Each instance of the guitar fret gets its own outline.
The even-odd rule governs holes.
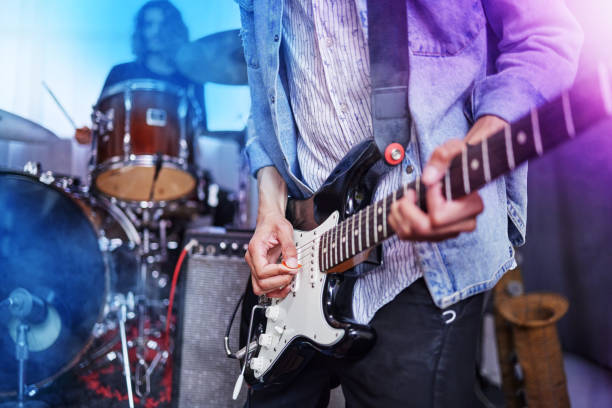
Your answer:
[[[491,173],[489,159],[488,148],[488,144],[487,139],[489,138],[484,138],[481,143],[482,150],[483,170],[486,183],[489,183],[491,180]]]
[[[574,138],[576,133],[573,119],[571,106],[568,92],[563,90],[562,97],[562,103],[565,123],[567,132],[570,138]]]
[[[362,250],[362,227],[361,220],[362,212],[364,211],[359,211],[358,221],[359,225],[358,241],[359,243],[359,252],[363,251]],[[353,252],[355,253],[355,251],[353,248]],[[367,222],[366,220],[366,224],[367,226]]]
[[[325,269],[329,269],[331,266],[331,256],[330,237],[331,235],[329,229],[326,233],[327,247],[327,268]]]
[[[374,243],[376,243],[378,242],[377,225],[377,218],[378,220],[377,211],[377,203],[374,203],[374,215],[373,213],[374,221]]]
[[[339,223],[337,228],[338,230],[338,255],[339,255],[338,259],[338,263],[340,263],[341,262],[343,258],[342,257],[342,224],[344,223]]]
[[[339,255],[338,250],[338,246],[337,233],[337,229],[335,226],[333,229],[334,232],[335,230],[336,234],[334,234],[332,246],[335,250],[335,256],[334,265],[337,265],[339,260],[338,255]]]
[[[470,193],[470,185],[468,168],[467,163],[467,149],[463,148],[461,153],[462,169],[463,182],[464,186],[464,190],[466,195]]]
[[[448,169],[445,174],[445,192],[447,202],[452,200],[451,188],[450,175],[450,169]]]
[[[357,231],[355,227],[355,220],[358,216],[354,215],[351,217],[352,221],[352,226],[350,234],[349,234],[351,238],[351,250],[349,258],[355,255],[355,241],[356,235],[358,235]]]
[[[515,167],[514,154],[513,150],[512,141],[511,129],[509,124],[508,123],[505,127],[505,134],[504,132],[505,137],[506,153],[508,165],[510,170],[513,170]]]
[[[541,131],[539,123],[539,117],[538,112],[536,108],[531,108],[531,119],[533,132],[534,142],[535,148],[538,155],[541,156],[543,153],[542,141],[541,136]]]
[[[598,69],[600,86],[606,112],[608,115],[612,115],[612,95],[611,86],[609,78],[607,66],[603,62],[599,64]]]
[[[368,221],[369,215],[369,206],[365,208],[366,218],[365,227],[366,225],[366,248],[368,248],[370,247],[369,234],[369,219]]]
[[[350,219],[355,217],[353,216],[346,221],[345,241],[346,246],[345,247],[345,253],[346,259],[350,258],[349,249],[349,235],[352,239],[352,231],[349,227]]]
[[[387,230],[386,211],[386,201],[387,197],[385,196],[383,199],[383,217],[381,222],[383,227],[383,237],[387,237]]]

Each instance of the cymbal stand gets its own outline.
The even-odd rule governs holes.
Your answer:
[[[146,285],[148,272],[149,256],[151,251],[150,246],[150,235],[151,209],[144,208],[142,214],[142,242],[140,258],[140,277],[137,288],[137,301],[138,323],[137,331],[136,352],[137,361],[135,369],[135,379],[136,393],[141,399],[150,393],[150,385],[146,375],[148,368],[145,358],[145,323],[147,315],[146,292]]]
[[[26,364],[29,354],[27,338],[27,334],[29,330],[29,326],[22,322],[20,322],[17,329],[16,344],[16,358],[18,361],[18,389],[17,402],[10,401],[6,403],[0,404],[0,408],[48,408],[47,404],[41,401],[37,401],[33,400],[25,401],[25,396],[24,394],[26,386],[25,380],[26,368]]]

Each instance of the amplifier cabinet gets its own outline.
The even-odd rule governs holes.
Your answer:
[[[250,271],[244,259],[244,253],[252,232],[248,231],[238,231],[221,233],[209,232],[196,232],[187,230],[185,241],[195,238],[199,244],[187,260],[187,266],[183,268],[180,289],[181,297],[179,301],[173,382],[173,401],[178,401],[178,408],[216,407],[242,407],[246,399],[246,388],[242,389],[238,400],[232,401],[233,388],[240,371],[239,361],[227,358],[224,349],[224,336],[233,311],[249,280]],[[239,310],[233,323],[230,342],[233,351],[238,350],[238,340],[241,311]]]

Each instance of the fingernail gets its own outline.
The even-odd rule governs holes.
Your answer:
[[[425,183],[430,184],[436,182],[439,177],[440,174],[437,168],[432,166],[426,166],[423,173],[422,180]]]
[[[285,261],[286,266],[290,268],[297,268],[299,264],[298,263],[297,259],[293,257],[289,258]]]

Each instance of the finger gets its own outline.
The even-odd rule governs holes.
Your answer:
[[[452,159],[465,147],[465,143],[461,140],[457,139],[451,139],[446,142],[434,150],[431,157],[425,167],[423,172],[422,179],[423,182],[427,187],[441,180],[449,165]]]
[[[265,237],[261,234],[256,233],[252,238],[248,246],[247,252],[250,256],[250,265],[252,270],[259,271],[263,269],[267,265],[270,263],[267,258],[269,247],[268,243],[271,238],[271,234],[264,234],[268,236]]]
[[[256,277],[252,274],[251,277],[251,281],[254,294],[258,296],[265,294],[263,290],[259,285]]]
[[[257,279],[257,283],[260,288],[266,293],[280,288],[285,286],[290,285],[293,279],[293,275],[281,275],[263,279]]]
[[[442,187],[441,183],[437,183],[426,190],[426,198],[429,217],[433,228],[437,228],[452,224],[475,216],[483,211],[484,207],[481,197],[476,191],[468,195],[448,202],[442,194]]]
[[[279,245],[275,245],[275,246],[269,249],[266,256],[268,263],[278,263],[281,256],[281,246]]]
[[[293,228],[289,222],[286,222],[279,225],[277,233],[277,238],[281,247],[282,257],[286,265],[290,268],[298,268],[297,254],[297,250],[294,242],[293,235]]]
[[[399,201],[398,212],[401,219],[400,223],[408,225],[409,234],[423,236],[431,233],[431,225],[429,217],[416,205],[416,194],[414,190],[410,189],[402,200]]]
[[[275,276],[286,275],[294,275],[298,273],[300,269],[294,268],[288,268],[282,264],[278,264],[274,263],[275,264],[269,264],[258,270],[257,270],[255,274],[258,279],[265,279],[270,278]]]

